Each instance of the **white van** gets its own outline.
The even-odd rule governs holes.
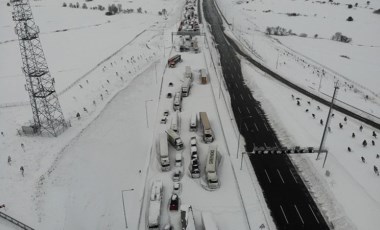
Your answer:
[[[176,152],[175,161],[175,166],[177,167],[181,167],[182,165],[182,154],[183,153],[179,152],[177,154]]]
[[[190,121],[190,131],[195,132],[197,131],[197,122],[198,124],[197,119],[197,113],[193,113],[191,116]]]

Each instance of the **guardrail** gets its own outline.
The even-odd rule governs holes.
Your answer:
[[[12,223],[25,230],[36,230],[31,227],[25,224],[20,221],[19,221],[12,217],[2,212],[0,212],[0,217]]]

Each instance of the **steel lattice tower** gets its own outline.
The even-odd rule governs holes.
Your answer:
[[[32,125],[35,131],[40,134],[44,134],[46,133],[55,136],[59,135],[67,127],[55,89],[54,85],[55,81],[51,76],[48,67],[39,37],[39,28],[35,24],[29,0],[12,0],[13,10],[13,20],[16,22],[15,31],[18,36],[19,43],[23,65],[22,69],[26,78],[26,83],[25,88],[28,92],[32,109],[34,124]]]

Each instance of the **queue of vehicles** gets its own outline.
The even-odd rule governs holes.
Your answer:
[[[183,189],[181,181],[182,177],[186,174],[183,169],[186,168],[184,159],[190,159],[187,176],[194,179],[203,178],[210,190],[219,189],[218,167],[220,160],[220,155],[217,151],[216,145],[210,145],[207,153],[200,159],[200,151],[197,141],[197,132],[201,133],[201,139],[203,144],[208,144],[214,141],[215,137],[208,116],[206,112],[195,112],[191,113],[189,124],[189,131],[195,133],[190,138],[189,145],[186,149],[180,134],[181,130],[181,112],[183,109],[183,98],[189,97],[194,79],[194,75],[190,66],[185,66],[183,79],[178,92],[167,92],[167,98],[172,98],[172,107],[174,112],[169,112],[169,108],[163,111],[160,123],[166,125],[167,121],[171,118],[170,122],[164,132],[159,134],[158,151],[160,167],[163,172],[172,171],[171,176],[173,183],[171,194],[167,204],[168,210],[172,212],[180,211],[181,221],[181,229],[186,230],[195,229],[195,222],[193,212],[191,205],[181,204],[180,194]],[[162,180],[157,180],[152,183],[149,202],[149,206],[148,229],[164,229],[168,230],[173,229],[170,224],[165,225],[160,223],[164,186]],[[197,2],[194,0],[187,0],[185,7],[184,19],[181,22],[179,30],[188,31],[198,31],[199,29],[196,7]],[[175,68],[179,63],[183,61],[181,55],[177,54],[168,59],[167,64],[169,68]],[[203,217],[202,213],[202,219],[205,229],[217,229],[216,224],[210,224],[211,217]],[[198,43],[196,38],[187,35],[182,38],[191,41],[191,48],[197,53],[198,51]],[[207,83],[207,74],[205,68],[199,71],[201,85]],[[170,154],[169,144],[176,150],[175,154]],[[168,86],[173,88],[173,82],[171,81]],[[189,153],[189,156],[184,155]]]

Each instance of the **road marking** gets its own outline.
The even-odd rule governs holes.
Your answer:
[[[301,220],[302,224],[304,224],[304,222],[302,216],[300,214],[298,209],[296,205],[294,205],[295,208]]]
[[[298,184],[298,183],[291,170],[289,168],[290,173],[292,176],[295,182]]]
[[[287,224],[289,224],[289,223],[286,216],[284,211],[281,205],[280,206],[281,210],[283,215],[285,219]]]
[[[246,107],[246,108],[248,112],[249,115],[250,113],[250,111],[248,107]]]
[[[246,128],[247,132],[249,130],[247,125],[244,121],[244,124]]]
[[[264,125],[267,131],[269,131],[268,127],[267,126],[265,121],[264,124]]]
[[[311,204],[308,205],[310,209],[318,224],[319,224],[319,222],[315,214],[310,205]]]
[[[258,127],[257,126],[255,122],[254,125],[257,131],[259,131]]]
[[[266,175],[269,182],[270,184],[271,182],[270,178],[266,170],[264,169]]]
[[[255,109],[256,110],[259,115],[260,113],[260,112],[256,106]]]
[[[265,147],[266,149],[267,147],[267,146],[265,142],[263,143]]]
[[[235,82],[236,89],[237,88],[239,88],[237,83]]]
[[[235,97],[233,93],[232,92],[231,97],[233,97],[234,99],[235,100]]]
[[[240,107],[239,106],[238,108],[240,115],[241,113]]]
[[[242,99],[243,101],[244,99],[242,95],[241,93],[240,96]]]
[[[283,183],[285,184],[285,183],[281,174],[279,170],[277,168],[277,171]]]

